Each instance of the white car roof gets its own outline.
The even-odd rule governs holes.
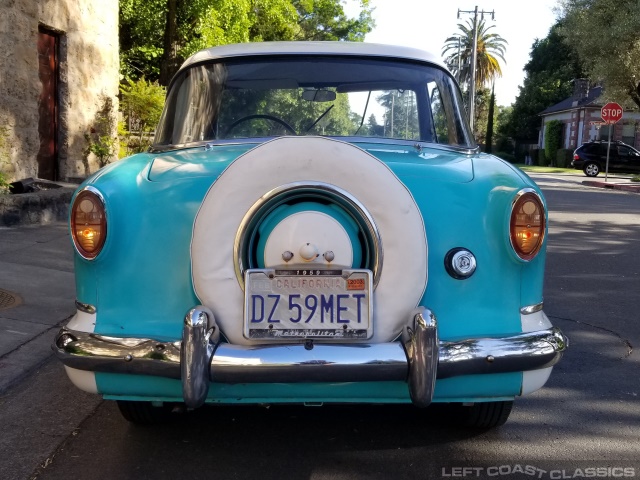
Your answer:
[[[302,55],[306,54],[319,55],[338,55],[367,56],[408,59],[435,64],[446,69],[440,58],[428,52],[418,49],[408,47],[358,42],[325,41],[317,42],[296,41],[298,42],[255,42],[218,46],[199,51],[185,61],[180,70],[194,64],[209,60],[233,57],[288,54],[293,55]]]

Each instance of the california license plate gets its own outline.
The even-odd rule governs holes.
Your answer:
[[[329,339],[333,340],[370,339],[373,333],[372,310],[372,274],[370,270],[358,269],[341,270],[305,269],[280,270],[275,269],[249,269],[245,275],[244,336],[250,339]]]

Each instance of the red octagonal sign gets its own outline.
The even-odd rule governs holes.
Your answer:
[[[613,102],[609,102],[601,108],[601,116],[603,120],[606,124],[614,124],[621,120],[623,114],[623,110],[621,106],[617,103]]]

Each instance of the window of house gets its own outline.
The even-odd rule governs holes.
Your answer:
[[[623,125],[622,134],[622,142],[635,147],[635,123],[630,123],[632,124],[627,124]]]

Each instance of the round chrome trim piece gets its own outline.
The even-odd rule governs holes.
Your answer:
[[[247,267],[248,259],[246,258],[247,244],[251,233],[265,215],[279,205],[295,197],[306,198],[314,196],[329,200],[344,208],[353,218],[368,236],[373,245],[369,245],[370,249],[369,255],[372,265],[374,286],[378,284],[383,262],[383,250],[382,241],[378,229],[372,216],[360,201],[344,190],[336,186],[321,182],[295,182],[283,185],[272,190],[263,195],[248,211],[243,218],[236,234],[234,246],[235,269],[237,280],[244,291],[244,273]]]
[[[542,248],[542,244],[544,243],[546,237],[547,221],[547,209],[543,200],[539,193],[533,188],[528,187],[522,189],[517,192],[512,201],[509,217],[508,228],[508,233],[509,243],[517,259],[523,262],[528,263],[536,257]],[[523,195],[530,193],[536,196],[542,207],[543,221],[544,221],[541,240],[537,251],[531,258],[527,259],[523,258],[518,254],[511,235],[511,220],[513,216],[513,210],[517,202]]]
[[[472,276],[477,268],[477,261],[475,255],[470,250],[459,247],[450,250],[446,255],[444,260],[445,268],[449,274],[449,275],[458,280],[463,280]]]
[[[104,212],[106,232],[108,232],[108,218],[105,198],[101,192],[94,187],[89,185],[76,192],[70,205],[69,212],[69,225],[71,230],[72,222],[71,216],[73,213],[73,207],[79,195],[86,191],[87,191],[95,195],[101,203]],[[97,255],[90,257],[83,254],[78,247],[73,231],[70,232],[75,251],[76,251],[79,256],[88,261],[92,261],[96,259],[104,248],[107,241],[107,233],[105,233],[105,239],[100,250]]]

